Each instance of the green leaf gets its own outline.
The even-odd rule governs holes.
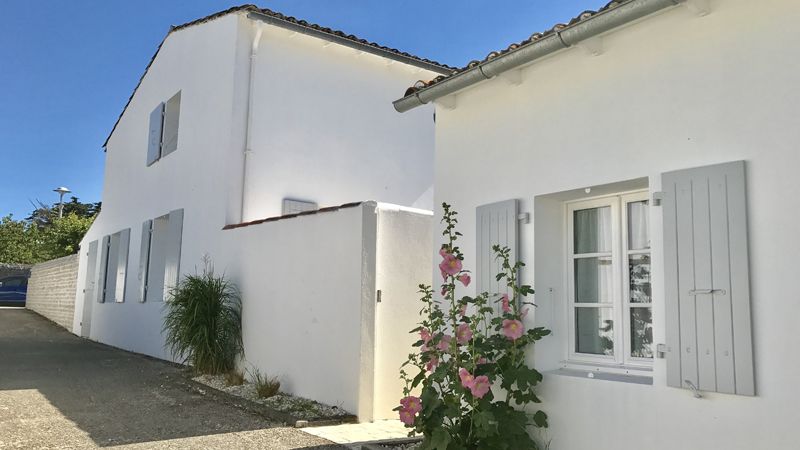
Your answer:
[[[533,415],[534,424],[535,423],[537,427],[543,428],[547,428],[548,426],[547,415],[544,411],[540,410]]]
[[[434,450],[446,450],[451,440],[450,436],[446,429],[442,428],[437,428],[433,433],[431,437],[430,448]]]

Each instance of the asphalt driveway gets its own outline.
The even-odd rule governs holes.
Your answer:
[[[216,401],[191,389],[177,366],[81,339],[25,309],[0,309],[0,448],[90,448],[120,446],[124,448],[191,448],[336,449],[343,448],[293,428],[284,427],[242,410]]]

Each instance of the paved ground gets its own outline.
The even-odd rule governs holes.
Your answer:
[[[179,367],[80,339],[26,309],[0,309],[0,449],[17,448],[91,448],[119,446],[126,449],[241,448],[286,449],[342,449],[328,441],[293,428],[280,427],[235,407],[221,404],[188,389]]]

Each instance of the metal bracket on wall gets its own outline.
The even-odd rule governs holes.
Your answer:
[[[382,301],[382,292],[381,290],[377,290],[376,295],[376,302],[379,303]]]
[[[518,221],[524,224],[526,224],[530,223],[530,217],[529,213],[525,212],[527,213],[521,213],[517,215],[517,217]]]
[[[657,191],[652,193],[652,205],[655,206],[661,206],[665,193],[661,191]]]

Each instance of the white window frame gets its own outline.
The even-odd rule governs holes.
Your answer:
[[[651,249],[643,250],[628,250],[628,203],[649,200],[649,192],[645,190],[638,190],[567,202],[565,206],[566,224],[566,281],[567,305],[566,313],[568,328],[568,334],[565,367],[625,373],[645,372],[648,376],[652,370],[653,358],[631,357],[630,291],[628,259],[630,255],[641,254],[651,254]],[[576,352],[576,308],[611,308],[614,322],[613,335],[614,342],[613,355],[601,355],[580,353]],[[610,257],[612,264],[612,274],[611,303],[575,303],[575,259],[591,257]],[[611,207],[611,252],[605,252],[581,254],[574,254],[574,212],[579,210],[603,207]],[[652,312],[652,298],[649,306]],[[636,303],[639,307],[646,304]]]

